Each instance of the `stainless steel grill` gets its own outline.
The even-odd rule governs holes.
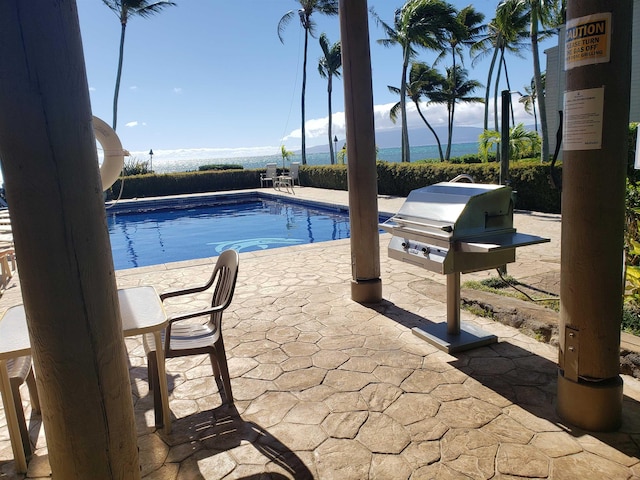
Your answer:
[[[515,248],[550,241],[544,238],[516,232],[513,226],[513,204],[511,188],[506,186],[470,183],[451,182],[440,183],[412,191],[398,213],[379,226],[384,230],[393,234],[388,250],[389,257],[416,265],[431,271],[447,275],[447,317],[446,332],[442,324],[432,324],[431,330],[413,329],[415,333],[448,352],[460,351],[495,342],[497,338],[469,325],[460,326],[460,274],[500,267],[515,261]]]

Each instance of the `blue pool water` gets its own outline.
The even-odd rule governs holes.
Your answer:
[[[124,269],[215,256],[228,248],[243,252],[348,238],[350,234],[348,212],[337,208],[332,210],[306,204],[284,202],[276,200],[254,198],[245,200],[238,199],[222,204],[202,206],[190,205],[164,205],[162,209],[152,205],[138,211],[129,209],[107,210],[108,225],[115,268]]]

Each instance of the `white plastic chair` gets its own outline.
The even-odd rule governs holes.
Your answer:
[[[300,186],[299,177],[299,171],[300,163],[298,162],[292,162],[290,169],[291,185],[293,186],[297,182],[299,187]]]
[[[277,176],[277,165],[274,163],[270,163],[266,165],[266,173],[260,175],[261,188],[263,187],[269,182],[271,182],[271,185],[274,186],[274,183]]]
[[[223,312],[231,304],[236,284],[239,262],[239,254],[233,250],[226,250],[219,256],[210,279],[205,285],[163,293],[159,296],[163,302],[167,299],[206,291],[213,287],[211,307],[201,310],[182,313],[171,317],[163,336],[165,358],[205,354],[209,355],[213,371],[221,396],[224,391],[224,404],[234,404],[221,326]],[[147,334],[144,338],[144,345],[148,360],[148,371],[150,387],[153,392],[156,417],[156,424],[162,424],[159,388],[157,373],[155,345],[153,335]],[[200,317],[210,317],[206,323],[194,323],[187,320]]]

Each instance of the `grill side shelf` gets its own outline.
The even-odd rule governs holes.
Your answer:
[[[506,233],[475,238],[468,238],[463,241],[456,242],[459,251],[468,252],[484,253],[497,251],[536,244],[549,242],[550,239],[522,233]]]

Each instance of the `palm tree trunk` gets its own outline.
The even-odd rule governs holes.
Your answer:
[[[402,122],[401,131],[401,162],[410,162],[410,157],[408,135],[407,115],[406,108],[406,80],[409,58],[409,51],[407,47],[404,52],[404,57],[400,90],[401,124]]]
[[[115,132],[117,124],[117,119],[118,101],[122,70],[123,64],[124,44],[125,40],[126,22],[121,22],[121,35],[119,51],[119,58],[117,72],[113,104],[113,120],[112,127]]]
[[[484,126],[484,131],[488,130],[489,103],[490,93],[490,88],[493,71],[498,52],[498,47],[496,46],[494,50],[494,53],[491,61],[489,70],[488,74],[486,90],[485,97],[485,105]]]
[[[538,132],[538,128],[537,111],[536,109],[535,98],[532,103],[534,119],[535,131]]]
[[[546,162],[549,158],[549,143],[546,110],[544,90],[542,84],[542,78],[540,66],[538,43],[538,18],[536,9],[532,7],[531,18],[531,40],[533,57],[534,79],[538,102],[542,142],[541,162]]]
[[[445,161],[449,161],[450,157],[453,129],[453,122],[455,103],[455,97],[450,100],[448,107],[448,140],[447,147],[445,155]]]
[[[455,108],[457,89],[456,69],[455,56],[455,52],[453,56],[452,74],[452,78],[453,94],[451,100],[448,119],[449,123],[448,128],[448,136],[447,147],[445,157],[445,161],[449,161],[450,157],[451,148],[453,131],[453,121]]]
[[[415,102],[417,110],[418,113],[426,125],[429,130],[431,131],[435,138],[437,143],[440,159],[441,162],[444,162],[444,155],[443,155],[441,143],[437,134],[425,117],[422,112],[419,106],[418,102]]]
[[[301,95],[301,150],[302,164],[305,165],[307,164],[306,157],[306,143],[305,120],[305,105],[306,83],[306,70],[307,64],[308,42],[308,37],[309,33],[308,28],[305,28],[305,37],[303,61],[303,75]]]
[[[330,154],[330,160],[331,166],[335,164],[334,150],[332,140],[332,100],[331,102],[332,96],[332,76],[330,72],[328,75],[328,115],[329,113],[328,122],[328,138]]]
[[[0,61],[3,74],[0,89],[0,150],[22,287],[22,294],[28,322],[50,464],[54,479],[140,479],[138,452],[125,343],[122,334],[117,292],[91,120],[91,110],[77,9],[73,1],[41,2],[3,0],[0,4]]]
[[[497,132],[500,132],[499,124],[498,119],[498,103],[499,83],[502,67],[502,60],[504,53],[504,49],[500,49],[501,53],[500,59],[498,63],[498,70],[496,75],[496,79],[494,89],[494,124],[495,128],[493,129]]]

